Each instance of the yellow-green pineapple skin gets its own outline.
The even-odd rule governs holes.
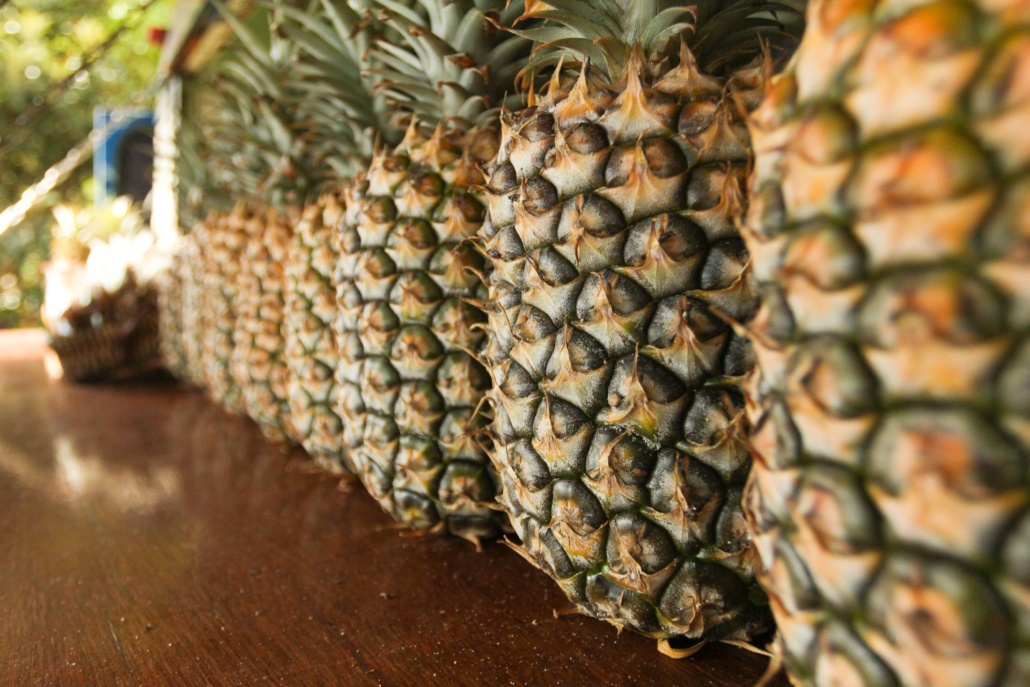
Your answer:
[[[344,422],[345,449],[367,489],[395,518],[416,529],[439,529],[473,539],[495,536],[499,532],[489,461],[476,435],[486,421],[475,413],[491,380],[474,355],[483,338],[481,313],[464,299],[476,296],[483,259],[466,240],[474,236],[482,220],[483,207],[469,190],[470,183],[448,183],[476,172],[473,159],[462,159],[460,142],[447,138],[442,127],[427,135],[414,126],[396,150],[381,151],[374,158],[365,179],[348,193],[353,210],[348,209],[338,237],[341,255],[337,278],[340,358],[340,412]]]
[[[180,265],[181,269],[182,348],[185,365],[184,379],[197,388],[203,389],[207,386],[203,357],[203,341],[210,322],[206,308],[206,291],[203,281],[205,266],[205,257],[202,247],[206,241],[206,235],[209,230],[207,218],[193,226],[190,232],[184,236],[180,249],[181,257]]]
[[[248,239],[243,255],[233,352],[230,360],[232,375],[241,390],[246,412],[259,426],[264,434],[272,440],[285,441],[293,439],[288,419],[288,370],[284,356],[283,322],[284,312],[285,269],[289,248],[292,242],[292,225],[288,217],[274,210],[261,208],[255,210],[247,223]]]
[[[332,278],[338,259],[335,231],[342,218],[342,205],[336,194],[325,193],[307,205],[296,227],[286,266],[286,289],[284,297],[284,348],[289,375],[288,380],[289,418],[293,433],[319,466],[331,472],[342,473],[351,471],[343,451],[343,425],[337,411],[338,402],[335,375],[339,362],[339,354],[331,327],[336,315],[336,292]]]
[[[757,104],[762,73],[754,65],[721,77],[703,73],[686,45],[659,64],[636,49],[613,85],[584,69],[571,81],[555,77],[538,105],[505,118],[505,134],[487,186],[489,214],[480,236],[493,267],[488,302],[490,341],[483,355],[493,375],[494,461],[504,486],[500,499],[529,559],[553,577],[582,612],[657,638],[749,639],[771,628],[770,614],[755,580],[754,560],[740,501],[749,466],[740,382],[753,363],[750,345],[726,320],[748,320],[757,304],[743,277],[748,257],[737,228],[749,151],[742,111]]]
[[[183,306],[182,302],[184,258],[181,248],[184,239],[180,237],[172,250],[171,257],[168,264],[155,278],[158,301],[159,343],[162,365],[177,379],[185,379],[187,365],[184,347]]]
[[[214,401],[231,412],[243,413],[244,407],[241,390],[233,378],[230,367],[235,335],[241,272],[247,239],[246,224],[249,210],[240,202],[230,213],[212,213],[207,223],[208,227],[200,247],[204,260],[201,280],[203,291],[202,303],[207,312],[208,323],[202,335],[202,357],[207,391]]]
[[[502,518],[495,504],[496,482],[483,443],[487,417],[482,404],[491,379],[477,358],[486,318],[471,301],[483,297],[481,275],[487,263],[471,243],[483,221],[482,169],[496,153],[500,130],[486,108],[498,102],[528,51],[528,42],[494,30],[482,12],[487,8],[496,14],[517,12],[523,3],[457,1],[441,6],[421,0],[407,10],[386,2],[379,15],[399,39],[399,46],[380,38],[373,55],[382,63],[380,89],[407,118],[404,139],[395,146],[381,146],[367,167],[345,191],[346,212],[337,237],[341,256],[335,275],[339,313],[334,327],[340,352],[339,406],[344,425],[344,447],[365,487],[397,520],[415,529],[449,533],[477,541],[500,534]]]
[[[777,648],[794,683],[806,687],[1024,687],[1030,680],[1030,130],[1030,4],[1016,0],[910,2],[814,0],[809,9],[807,34],[788,69],[771,81],[764,105],[750,119],[756,159],[746,237],[762,304],[751,329],[760,365],[748,388],[755,460],[746,503],[779,631]]]

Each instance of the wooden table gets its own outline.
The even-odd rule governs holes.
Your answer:
[[[553,616],[569,606],[555,584],[501,544],[487,545],[481,554],[461,540],[411,536],[396,529],[373,501],[358,489],[342,491],[336,479],[312,472],[301,451],[288,452],[264,440],[251,422],[226,414],[205,399],[170,382],[84,387],[49,380],[44,370],[45,341],[39,331],[0,332],[0,685],[6,687],[266,685],[519,685],[729,687],[752,685],[762,673],[767,659],[726,645],[711,645],[694,658],[677,662],[657,654],[653,641],[580,616]]]

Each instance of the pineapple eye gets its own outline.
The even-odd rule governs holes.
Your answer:
[[[634,363],[633,356],[627,356],[618,362],[612,384],[613,389],[624,378],[627,382],[635,374],[647,398],[651,401],[658,403],[665,404],[673,402],[687,394],[687,388],[677,376],[660,364],[642,355],[637,355]]]
[[[718,110],[719,104],[716,100],[701,100],[688,103],[681,111],[678,127],[679,133],[687,137],[699,135],[709,128]]]
[[[444,181],[437,175],[430,172],[424,172],[426,173],[416,174],[409,183],[416,193],[423,196],[432,196],[430,197],[442,196],[444,192]]]
[[[637,284],[633,280],[614,273],[610,273],[604,276],[604,286],[613,309],[617,313],[621,315],[627,315],[649,305],[651,298],[644,289]]]
[[[731,333],[731,338],[723,360],[724,371],[727,376],[742,376],[748,373],[755,366],[755,352],[751,341],[745,336],[740,336],[735,333]]]
[[[447,200],[443,205],[444,212],[440,218],[445,220],[447,215],[458,215],[465,223],[481,222],[483,218],[483,206],[469,193],[458,191],[449,196]]]
[[[391,332],[396,330],[399,326],[399,320],[388,304],[382,301],[376,301],[366,305],[361,317],[361,328],[368,329],[377,332]]]
[[[708,290],[716,290],[729,287],[740,275],[743,271],[748,259],[748,253],[741,239],[729,239],[718,243],[710,251],[701,275],[701,288]]]
[[[559,202],[557,191],[551,183],[541,177],[536,177],[526,182],[522,200],[526,210],[536,216],[542,215],[554,208]]]
[[[546,464],[532,447],[528,440],[522,440],[515,444],[509,451],[509,461],[520,483],[531,491],[538,491],[548,486],[551,482],[552,478]]]
[[[578,480],[561,480],[555,483],[553,493],[554,509],[556,519],[561,520],[579,535],[584,536],[593,532],[604,526],[608,518],[601,505],[584,484]]]
[[[820,165],[831,164],[853,154],[857,145],[858,135],[855,124],[848,115],[835,108],[823,106],[813,108],[807,114],[795,136],[793,146],[799,150],[804,159]]]
[[[383,249],[376,249],[367,253],[361,262],[360,271],[369,275],[376,279],[380,279],[397,273],[397,268],[395,263],[386,253]]]
[[[382,224],[392,222],[396,216],[396,209],[394,204],[391,199],[384,197],[374,197],[362,205],[362,213],[375,224]]]
[[[398,387],[400,383],[400,377],[392,365],[386,360],[380,357],[371,357],[365,361],[362,370],[362,383],[379,393],[389,391]]]
[[[497,233],[492,241],[487,244],[487,254],[493,259],[507,262],[515,259],[521,256],[525,253],[525,248],[514,226],[508,226]]]
[[[568,345],[569,358],[574,372],[588,372],[599,369],[604,366],[607,361],[607,353],[602,345],[592,337],[582,331],[573,329]]]
[[[792,234],[784,256],[784,268],[792,274],[802,274],[814,284],[826,290],[840,289],[855,283],[864,277],[864,267],[865,257],[862,248],[849,231],[828,221],[818,221]]]
[[[657,231],[658,244],[663,252],[676,263],[703,252],[708,247],[704,231],[692,222],[680,216],[665,214],[648,222],[636,225],[630,231],[624,251],[625,262],[631,266],[638,267],[644,264],[652,247],[652,238]]]
[[[516,399],[526,398],[531,396],[538,392],[538,386],[529,373],[519,364],[510,360],[505,374],[504,379],[498,383],[498,387],[503,394],[509,398]]]
[[[350,282],[344,282],[344,292],[338,301],[344,310],[348,310],[355,307],[361,306],[363,302],[361,295],[356,286]]]
[[[481,163],[487,163],[497,155],[499,146],[495,135],[496,129],[487,129],[480,132],[480,135],[475,137],[468,148],[468,151],[472,159]]]
[[[532,142],[537,142],[554,135],[554,119],[552,115],[545,113],[538,113],[519,128],[519,134],[525,138]]]
[[[607,134],[602,126],[593,123],[582,122],[572,127],[564,133],[566,142],[570,149],[579,154],[590,154],[604,149],[609,145]]]
[[[497,166],[492,172],[488,183],[488,187],[491,193],[498,195],[507,193],[515,189],[518,185],[517,173],[513,165],[509,161]]]
[[[340,244],[340,250],[345,254],[353,254],[360,250],[361,246],[360,236],[357,231],[352,228],[348,228],[342,231],[337,234]]]
[[[540,340],[554,333],[557,329],[547,314],[529,305],[524,305],[516,321],[513,325],[514,332],[519,339],[532,343]]]
[[[678,334],[685,328],[700,341],[706,342],[724,333],[728,325],[711,313],[709,309],[704,303],[682,296],[662,300],[659,304],[648,330],[648,343],[657,348],[664,348],[674,343]]]
[[[437,237],[435,231],[427,222],[419,220],[407,220],[390,237],[388,246],[395,249],[405,242],[416,249],[423,250],[435,246]]]
[[[734,171],[728,172],[720,166],[708,165],[703,167],[694,169],[691,174],[687,190],[687,205],[689,209],[697,211],[710,209],[715,207],[721,202],[724,190],[728,184],[727,174],[740,174]]]
[[[659,239],[660,244],[665,253],[675,260],[679,260],[693,255],[704,249],[706,245],[704,233],[696,226],[684,221],[685,222],[667,223]]]
[[[643,145],[644,154],[651,172],[660,178],[669,178],[683,172],[687,166],[687,160],[680,148],[668,139],[659,138],[646,140]]]
[[[407,161],[404,156],[396,155],[390,155],[382,158],[382,167],[389,172],[399,172],[404,171],[407,165]]]
[[[725,431],[744,408],[743,398],[739,390],[726,387],[706,387],[696,392],[694,401],[687,414],[684,424],[684,438],[693,444],[706,445],[711,443],[717,433]]]
[[[667,139],[660,138],[645,140],[642,144],[642,152],[648,171],[656,177],[663,179],[670,178],[685,171],[688,167],[686,158],[678,146]],[[609,187],[624,186],[630,182],[631,175],[640,172],[637,168],[639,162],[636,144],[628,144],[615,149],[612,153],[605,171],[605,178]]]
[[[777,184],[766,184],[751,194],[749,214],[758,218],[754,228],[762,237],[769,238],[780,234],[784,231],[787,221],[785,203],[781,187]]]
[[[565,439],[575,435],[589,420],[579,408],[568,402],[556,397],[548,396],[538,410],[538,419],[543,419],[547,421],[549,428],[558,439]]]
[[[587,457],[586,465],[588,474],[595,478],[599,475],[601,458],[606,456],[609,467],[617,472],[624,484],[645,484],[648,476],[653,473],[659,454],[640,435],[610,426],[602,426],[597,429]],[[671,502],[671,498],[662,501]]]
[[[390,293],[390,302],[396,305],[400,305],[410,298],[415,298],[419,303],[428,304],[436,303],[442,300],[443,294],[439,287],[431,277],[423,272],[415,273],[408,272],[396,282]]]
[[[668,566],[676,557],[676,549],[671,539],[665,531],[636,513],[620,513],[611,523],[607,555],[610,561],[615,561],[625,569],[639,568],[641,574],[654,574]]]
[[[549,285],[554,286],[571,283],[579,276],[578,270],[558,252],[552,248],[546,248],[535,252],[527,259],[536,269],[543,281]]]
[[[614,203],[598,195],[591,195],[586,197],[579,218],[579,223],[588,234],[600,238],[613,236],[621,231],[625,226],[625,221],[621,211]]]

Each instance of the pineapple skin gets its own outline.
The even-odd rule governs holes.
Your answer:
[[[481,232],[484,251],[492,263],[487,302],[489,341],[483,355],[493,376],[493,461],[503,484],[499,499],[521,540],[525,557],[553,577],[581,612],[656,638],[747,639],[771,628],[768,610],[754,579],[754,564],[740,502],[750,460],[745,447],[741,380],[752,364],[750,346],[716,312],[745,321],[756,303],[742,276],[747,258],[733,219],[739,212],[749,141],[738,107],[756,102],[758,70],[738,73],[731,87],[700,73],[685,47],[678,67],[652,77],[638,52],[621,83],[603,89],[583,71],[573,85],[554,80],[541,104],[506,117],[504,138],[487,186],[489,214]]]
[[[208,312],[206,308],[206,290],[204,286],[205,257],[202,247],[207,242],[206,235],[209,231],[208,218],[197,223],[188,234],[183,237],[180,251],[181,257],[181,278],[182,346],[185,369],[184,379],[198,389],[206,389],[207,384],[203,356],[203,342],[209,323]]]
[[[158,308],[159,347],[162,366],[177,379],[185,379],[187,366],[184,345],[183,316],[183,302],[182,298],[184,258],[181,248],[183,239],[181,237],[173,253],[169,264],[156,276],[154,281],[157,294]]]
[[[343,453],[342,422],[337,412],[337,387],[334,375],[339,363],[339,354],[331,327],[336,316],[336,293],[332,276],[339,258],[335,230],[342,218],[343,209],[339,199],[331,193],[326,193],[306,206],[296,226],[286,266],[286,289],[284,297],[284,348],[288,372],[289,421],[293,434],[320,467],[334,473],[350,473],[351,469]]]
[[[230,360],[234,346],[240,273],[247,236],[245,226],[247,215],[246,205],[240,203],[229,213],[212,213],[207,222],[208,229],[202,237],[203,244],[199,246],[204,259],[202,280],[203,290],[203,303],[208,316],[207,325],[202,333],[202,354],[206,386],[209,394],[214,401],[231,412],[242,413],[244,409],[242,394],[231,373]]]
[[[292,225],[288,217],[274,210],[261,208],[255,210],[246,225],[248,237],[243,254],[233,351],[230,359],[231,373],[241,391],[246,412],[259,426],[267,438],[276,441],[295,441],[289,422],[288,393],[288,370],[284,355],[283,320],[284,314],[285,268],[288,254],[293,238]]]
[[[764,103],[750,120],[756,158],[745,233],[762,305],[751,327],[759,364],[747,387],[755,463],[744,500],[779,632],[776,647],[794,684],[806,687],[1020,687],[1030,684],[1030,175],[1030,4],[1019,0],[913,2],[860,0],[846,3],[815,0],[809,8],[807,33],[787,70],[772,80]]]
[[[498,535],[500,519],[494,506],[495,488],[489,462],[478,436],[487,422],[477,411],[491,379],[474,354],[485,336],[480,328],[485,318],[466,298],[477,296],[484,260],[466,240],[476,235],[485,210],[470,188],[483,180],[479,169],[497,149],[497,128],[474,129],[467,133],[422,130],[413,119],[404,140],[394,149],[377,151],[369,167],[345,192],[346,210],[337,235],[340,257],[334,276],[339,314],[334,324],[340,356],[337,378],[345,450],[364,486],[394,518],[414,529],[446,532],[475,541]]]

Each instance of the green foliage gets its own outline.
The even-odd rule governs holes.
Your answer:
[[[276,9],[258,8],[245,18],[238,17],[217,0],[211,0],[235,35],[208,67],[184,83],[184,124],[179,143],[181,159],[179,187],[186,190],[182,221],[190,222],[212,207],[241,198],[260,201],[283,210],[302,203],[315,186],[314,155],[305,124],[291,97],[291,78],[299,56],[299,46],[281,31],[281,19]],[[196,190],[201,202],[194,205],[189,196]]]
[[[576,56],[587,59],[614,83],[622,78],[635,46],[641,47],[648,61],[655,63],[676,58],[680,39],[685,37],[704,72],[713,74],[724,73],[740,67],[762,52],[763,44],[774,46],[785,41],[791,45],[796,39],[805,0],[700,0],[691,3],[675,0],[547,0],[546,5],[522,16],[544,21],[529,28],[509,28],[511,32],[533,40],[538,46],[523,73],[528,77],[545,72],[559,63],[576,66]]]
[[[130,17],[143,0],[13,0],[0,9],[0,205],[0,209],[16,202],[21,193],[91,130],[93,107],[151,106],[148,88],[153,80],[160,48],[147,41],[148,28],[167,25],[171,0],[163,0],[149,10],[140,25],[123,35],[91,70],[75,77],[70,88],[56,96],[32,129],[23,135],[16,121],[57,83],[80,70],[82,57]],[[91,164],[80,168],[69,181],[55,191],[41,209],[0,237],[0,328],[38,325],[42,295],[41,264],[48,260],[53,216],[45,208],[60,202],[80,205],[89,202],[91,194]]]
[[[485,112],[502,105],[506,97],[510,98],[509,106],[517,109],[522,103],[513,93],[516,75],[524,65],[530,49],[530,43],[521,37],[498,31],[491,22],[509,25],[524,11],[524,3],[504,0],[454,0],[445,4],[434,0],[418,0],[411,4],[398,0],[374,0],[378,13],[400,40],[377,40],[374,52],[378,64],[369,69],[382,79],[381,86],[389,101],[403,111],[412,112],[424,123],[431,127],[447,121],[465,128],[475,123]]]

